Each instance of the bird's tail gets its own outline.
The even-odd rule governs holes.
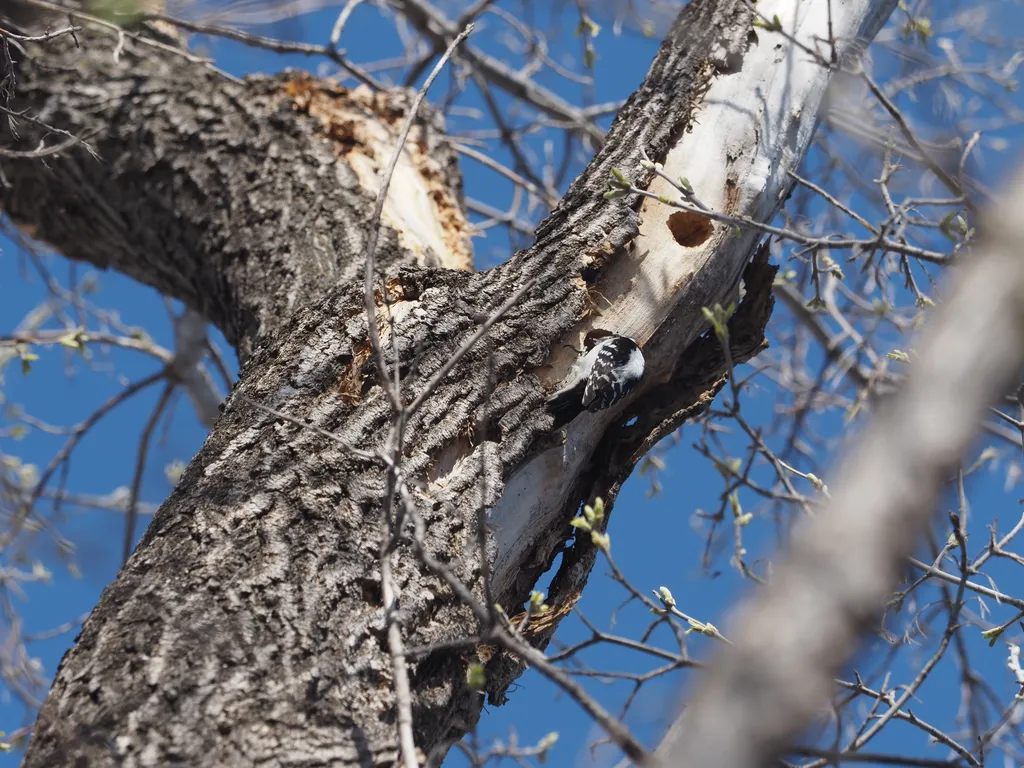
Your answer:
[[[575,386],[557,392],[547,400],[547,410],[554,418],[554,428],[559,428],[566,425],[578,416],[583,410],[582,398],[585,381],[581,381]]]

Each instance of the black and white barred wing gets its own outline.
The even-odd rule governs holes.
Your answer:
[[[637,344],[627,337],[615,336],[599,343],[595,349],[596,358],[587,378],[582,400],[583,407],[592,412],[610,407],[630,393],[643,376],[644,362],[643,356]]]

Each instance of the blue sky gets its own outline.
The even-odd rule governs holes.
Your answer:
[[[685,426],[674,443],[660,453],[667,466],[658,474],[661,492],[649,498],[650,478],[633,475],[620,494],[610,528],[616,562],[634,583],[646,592],[666,584],[684,612],[727,629],[727,609],[752,586],[729,563],[728,552],[718,555],[708,573],[700,565],[706,541],[695,511],[717,509],[723,480],[693,447],[701,427]],[[53,573],[50,583],[29,585],[15,607],[28,634],[46,631],[90,610],[119,568],[124,516],[118,513],[66,508],[54,519],[61,536],[74,543],[75,576],[52,534],[39,533],[27,553]],[[11,364],[1,373],[4,401],[52,424],[75,424],[129,382],[141,379],[159,368],[152,358],[122,350],[96,351],[97,370],[88,370],[76,352],[47,347],[25,377]],[[532,744],[554,729],[562,735],[551,756],[551,765],[614,765],[612,749],[598,748],[592,761],[586,746],[597,737],[588,718],[563,694],[535,672],[527,672],[513,689],[508,706],[485,709],[478,735],[483,745],[516,734],[520,744]],[[71,462],[67,487],[81,493],[105,494],[130,482],[141,430],[158,397],[160,388],[152,387],[114,410],[85,438]],[[114,273],[101,273],[48,255],[42,260],[55,280],[66,286],[87,278],[96,281],[90,302],[118,313],[122,323],[142,328],[161,345],[171,347],[171,327],[162,300],[152,291]],[[589,97],[596,103],[625,98],[640,83],[658,43],[628,30],[616,39],[607,26],[596,41],[595,87]],[[998,518],[1003,532],[1019,519],[1018,489],[1004,487],[1006,468],[1018,457],[999,443],[997,459],[967,479],[972,509],[972,555],[988,540],[984,525]],[[174,461],[189,461],[206,435],[184,398],[151,450],[140,498],[158,504],[172,487],[163,469]],[[48,295],[45,282],[12,242],[0,238],[0,333],[7,334]],[[599,562],[579,608],[602,629],[636,637],[650,615],[635,604],[617,611],[627,595],[607,577],[607,567]],[[676,672],[644,687],[626,722],[645,740],[652,741],[670,720],[693,675]],[[392,28],[369,7],[358,8],[341,43],[352,60],[362,62],[400,54],[401,48]],[[238,75],[314,66],[305,56],[273,54],[218,40],[209,47],[221,68]],[[936,671],[922,690],[914,711],[926,718],[949,723],[960,701],[955,670],[950,666]],[[1007,700],[1016,692],[1005,666],[1005,646],[990,648],[978,636],[967,650],[977,668]],[[471,160],[462,160],[467,193],[498,208],[506,207],[512,186]],[[0,453],[18,455],[23,462],[45,466],[64,439],[32,428],[22,441],[0,438]],[[325,40],[336,12],[329,9],[257,31],[294,39]],[[777,532],[767,509],[752,498],[740,497],[757,518],[745,533],[745,544],[754,557],[774,551]],[[929,749],[920,731],[896,722],[871,747],[942,758],[943,750]],[[775,395],[769,380],[763,378],[744,395],[744,413],[757,424],[772,424]],[[649,660],[599,647],[583,657],[594,669],[639,671],[653,668]],[[559,19],[538,19],[541,28],[563,30],[550,44],[553,58],[579,54],[579,40],[570,35],[577,22],[569,9]],[[475,239],[477,266],[484,269],[509,257],[511,244],[504,234]],[[51,676],[74,632],[29,646]],[[10,732],[25,724],[23,707],[7,688],[0,687],[0,729]],[[588,686],[614,711],[631,689],[625,681],[588,682]],[[576,103],[587,90],[548,71],[537,79]],[[816,424],[838,442],[857,427],[825,414]],[[568,645],[589,635],[575,616],[564,623],[556,640]],[[506,28],[492,20],[478,32],[473,44],[486,49]],[[1012,563],[997,563],[989,573],[1008,589],[1019,577]],[[858,669],[873,669],[886,643],[875,639],[859,658]],[[1009,158],[1000,156],[980,170],[987,182],[996,183]],[[712,648],[713,640],[693,634],[689,642],[690,653],[703,658]],[[1000,5],[1001,24],[1019,24],[1024,14],[1009,3]],[[451,131],[485,127],[464,118],[452,118]],[[542,137],[530,137],[526,148],[540,157],[546,150]],[[430,95],[441,100],[450,81],[445,73]],[[469,108],[481,106],[472,88],[458,103]],[[935,96],[926,92],[916,109],[933,110]],[[447,765],[462,766],[467,761],[453,749]],[[900,661],[892,667],[895,678],[913,669]],[[0,757],[0,768],[17,765],[17,755]],[[1011,615],[991,604],[997,623]],[[491,152],[502,163],[511,160],[503,149]],[[742,446],[738,437],[726,435],[725,444]],[[572,180],[583,158],[572,159]],[[1005,135],[1013,143],[1019,132]],[[822,162],[819,154],[808,165]]]

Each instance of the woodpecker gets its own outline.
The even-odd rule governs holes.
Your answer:
[[[584,343],[587,351],[582,352],[562,387],[548,398],[547,410],[555,417],[555,428],[563,426],[571,421],[585,409],[593,412],[610,407],[630,393],[644,376],[645,364],[643,354],[635,341],[627,337],[596,329],[587,334]]]

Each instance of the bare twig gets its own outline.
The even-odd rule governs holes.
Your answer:
[[[126,563],[131,553],[134,538],[138,499],[152,435],[155,428],[175,388],[173,383],[169,382],[164,388],[143,430],[136,458],[136,465],[130,490],[126,513],[125,529],[122,556],[122,564]]]

